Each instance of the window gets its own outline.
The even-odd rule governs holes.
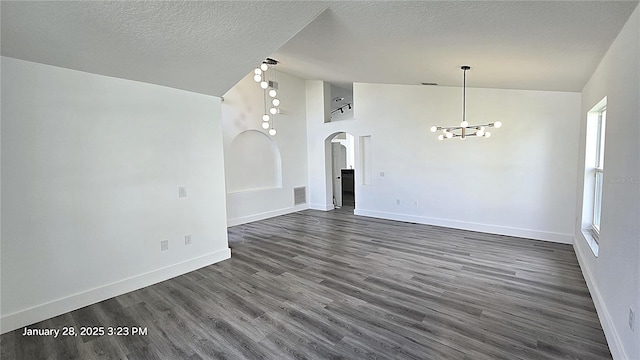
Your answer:
[[[605,133],[607,114],[606,96],[587,113],[585,168],[582,219],[582,225],[583,233],[595,256],[599,255],[598,254],[600,238],[602,207],[602,200],[604,180],[604,161]]]
[[[594,205],[593,207],[592,228],[597,242],[600,231],[601,209],[604,163],[604,146],[605,138],[604,136],[606,120],[606,107],[598,111],[598,115],[596,127],[596,137],[595,162],[593,170],[594,176],[594,194],[593,201]]]

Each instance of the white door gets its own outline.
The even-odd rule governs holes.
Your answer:
[[[346,147],[339,143],[334,142],[332,145],[332,165],[333,187],[333,195],[337,206],[342,206],[342,200],[341,173],[341,169],[346,168]]]

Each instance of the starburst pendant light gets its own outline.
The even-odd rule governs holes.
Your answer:
[[[485,129],[493,127],[500,128],[503,124],[499,121],[491,123],[478,125],[469,125],[466,119],[466,72],[471,68],[468,66],[462,66],[463,74],[463,106],[462,121],[460,126],[449,127],[433,126],[431,128],[431,132],[443,131],[438,137],[439,140],[454,138],[459,138],[464,141],[468,137],[480,137],[489,138],[492,134]]]
[[[254,81],[258,83],[263,92],[264,112],[262,116],[262,128],[269,131],[267,132],[272,136],[276,135],[276,130],[274,127],[275,116],[280,113],[279,109],[280,101],[277,97],[278,93],[277,71],[276,71],[275,67],[279,62],[275,60],[267,57],[259,67],[254,70]]]

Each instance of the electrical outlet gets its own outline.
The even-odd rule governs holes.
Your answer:
[[[185,245],[190,245],[192,242],[191,235],[185,235],[184,239],[185,241]]]
[[[400,201],[398,198],[396,201],[397,206],[398,205],[400,205]]]
[[[380,173],[380,177],[384,177],[385,176],[385,172],[383,171],[381,172]]]
[[[178,188],[179,192],[179,197],[184,198],[188,197],[187,196],[187,188],[185,187],[180,187]]]
[[[633,330],[634,332],[635,317],[635,313],[632,307],[629,308],[629,313],[628,324],[632,332]]]
[[[168,240],[162,240],[161,243],[161,251],[165,251],[168,250]]]

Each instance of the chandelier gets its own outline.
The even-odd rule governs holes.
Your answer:
[[[277,98],[278,94],[277,72],[275,67],[279,62],[268,57],[261,65],[254,70],[254,81],[258,83],[261,89],[263,89],[263,96],[264,112],[262,116],[262,128],[266,130],[268,129],[268,133],[272,136],[276,135],[277,132],[274,126],[275,116],[281,111],[278,107],[281,101]]]
[[[500,128],[503,124],[499,121],[491,123],[478,125],[469,125],[466,119],[466,73],[470,68],[470,66],[462,66],[463,74],[463,102],[462,121],[460,126],[449,127],[433,126],[430,128],[431,132],[436,132],[441,130],[443,133],[438,136],[438,140],[448,139],[457,137],[464,141],[468,137],[482,137],[489,138],[492,134],[485,129],[493,127]]]

